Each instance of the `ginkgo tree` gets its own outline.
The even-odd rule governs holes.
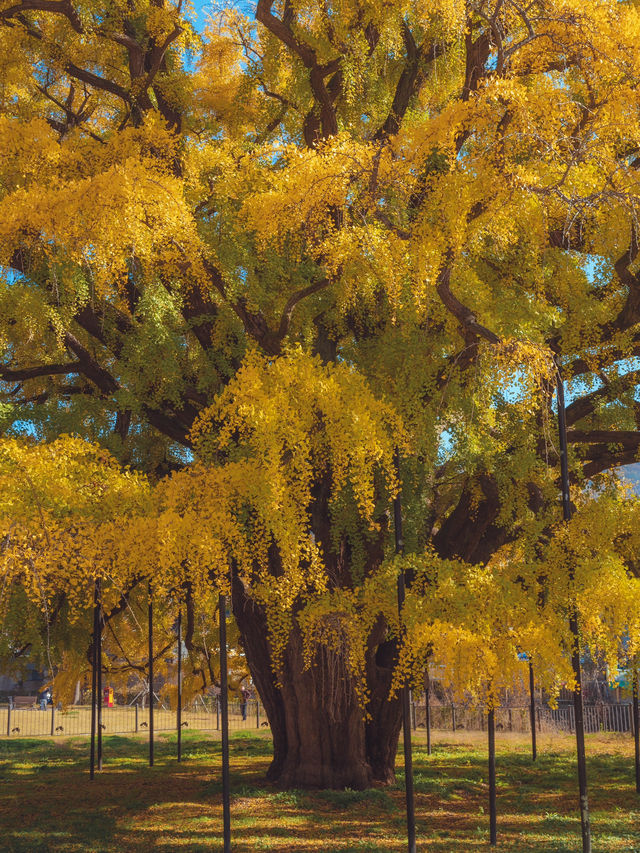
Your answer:
[[[250,12],[214,7],[204,34],[195,31],[187,4],[141,0],[132,6],[104,0],[5,0],[0,7],[0,310],[2,429],[50,440],[69,432],[100,444],[122,463],[162,480],[145,533],[111,534],[114,545],[140,555],[140,570],[165,565],[167,587],[190,579],[202,592],[229,584],[247,661],[270,719],[275,751],[271,776],[288,784],[363,785],[392,778],[401,712],[391,693],[399,646],[386,604],[392,595],[390,501],[398,486],[390,455],[398,443],[408,552],[487,569],[503,548],[525,541],[542,548],[558,518],[553,355],[568,381],[572,476],[580,484],[635,460],[640,443],[637,402],[640,304],[637,227],[639,15],[635,2],[548,0],[524,6],[511,0],[257,2]],[[326,608],[312,619],[311,600],[334,602],[334,614],[351,612],[362,585],[369,591],[366,641]],[[635,573],[634,555],[626,553],[620,572]]]

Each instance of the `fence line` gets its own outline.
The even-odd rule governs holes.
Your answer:
[[[631,704],[597,704],[584,705],[584,724],[586,733],[610,732],[633,733],[633,720]],[[484,731],[486,727],[486,714],[484,710],[457,705],[430,705],[431,729],[455,731],[459,730],[476,731]],[[572,705],[564,705],[554,709],[544,705],[536,705],[536,731],[543,733],[565,732],[570,733],[575,732],[574,709]],[[529,705],[520,707],[499,708],[495,710],[496,730],[507,731],[522,733],[530,733],[531,729]],[[414,730],[425,727],[426,710],[424,703],[413,701],[412,706],[412,720]]]
[[[91,706],[72,706],[63,711],[50,706],[44,711],[37,708],[12,708],[0,705],[0,738],[89,735],[91,727]],[[102,722],[104,734],[132,734],[148,732],[149,720],[149,710],[138,705],[132,706],[102,707]],[[182,710],[182,730],[219,731],[221,723],[219,703],[215,701],[207,703],[201,703]],[[261,703],[251,699],[246,704],[244,719],[242,712],[242,704],[238,701],[229,701],[229,727],[231,731],[255,730],[268,727],[267,718]],[[154,706],[154,732],[176,731],[177,727],[177,712]]]
[[[62,711],[50,705],[45,712],[35,708],[12,708],[0,705],[0,738],[90,735],[91,713],[89,706],[74,706]],[[608,732],[633,733],[633,720],[631,704],[592,704],[584,706],[585,731],[589,733]],[[459,731],[484,731],[487,727],[485,710],[458,705],[429,705],[432,730]],[[143,733],[149,729],[148,709],[135,705],[101,709],[104,734],[128,734]],[[214,700],[196,702],[182,711],[183,730],[219,731],[221,723],[219,702]],[[254,699],[246,702],[245,719],[242,713],[242,704],[238,701],[229,701],[229,727],[231,731],[244,731],[268,728],[268,721],[262,704]],[[540,704],[536,709],[537,731],[543,733],[565,732],[572,733],[576,730],[573,705],[566,705],[553,709]],[[496,730],[530,734],[529,706],[495,709]],[[154,710],[154,729],[160,732],[175,731],[177,727],[177,712],[156,706]],[[423,702],[413,701],[411,705],[411,717],[413,729],[425,728],[426,709]]]

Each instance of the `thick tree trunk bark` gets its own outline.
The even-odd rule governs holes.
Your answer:
[[[254,682],[263,702],[271,728],[274,748],[274,758],[268,772],[268,779],[287,787],[351,788],[359,790],[369,787],[376,781],[391,783],[395,778],[394,767],[401,721],[400,700],[387,701],[395,650],[392,645],[383,641],[385,630],[383,623],[377,626],[370,640],[367,673],[371,695],[368,721],[358,703],[355,686],[340,656],[327,649],[319,650],[311,667],[305,670],[302,649],[302,639],[298,630],[293,629],[284,656],[279,686],[272,670],[264,611],[245,594],[241,582],[235,579],[233,590],[234,614],[240,630],[247,660]]]
[[[279,782],[288,787],[308,787],[364,789],[372,783],[372,773],[366,757],[363,713],[358,704],[353,682],[345,668],[341,656],[328,649],[319,650],[312,665],[305,670],[302,649],[302,638],[298,630],[293,629],[286,651],[280,690],[285,710],[287,752]]]
[[[265,708],[273,736],[274,758],[268,773],[268,779],[289,787],[365,788],[376,782],[389,784],[395,781],[395,762],[402,719],[400,698],[388,699],[397,653],[395,642],[387,638],[386,625],[381,617],[367,641],[366,676],[369,694],[366,718],[358,703],[355,686],[340,656],[326,649],[318,651],[312,666],[305,670],[302,649],[302,639],[297,628],[292,631],[284,656],[282,672],[277,680],[273,672],[265,614],[262,608],[248,597],[241,582],[234,577],[233,607],[250,671]],[[506,531],[496,524],[500,504],[496,484],[489,475],[480,475],[479,480],[483,497],[478,502],[469,489],[464,489],[458,504],[445,520],[434,539],[434,545],[442,557],[459,556],[468,561],[482,563],[506,538]],[[330,517],[326,498],[327,484],[319,483],[313,511],[313,527],[321,543],[329,575],[337,586],[351,586],[351,556],[348,543],[343,540],[337,550],[333,550],[328,523]],[[371,543],[369,563],[373,568],[383,559],[382,539]],[[276,575],[280,569],[275,553],[272,569]]]
[[[375,781],[391,785],[395,780],[395,762],[402,723],[402,708],[399,696],[389,700],[389,695],[397,653],[396,642],[385,639],[386,629],[384,622],[381,618],[370,636],[367,658],[367,681],[370,692],[370,698],[367,710],[369,716],[365,725],[366,739],[366,754]]]

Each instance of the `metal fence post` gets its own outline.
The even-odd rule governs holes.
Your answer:
[[[11,702],[9,702],[7,710],[7,737],[10,737],[11,731],[11,716],[12,706]]]
[[[490,845],[495,846],[497,842],[497,807],[496,784],[496,764],[495,741],[495,711],[493,707],[490,707],[487,720],[488,736],[488,765],[489,787],[490,834]]]
[[[152,586],[151,579],[148,582],[148,668],[149,690],[149,722],[148,726],[149,740],[149,766],[154,766],[154,670],[153,647],[153,609]]]
[[[178,615],[178,638],[177,683],[177,759],[179,763],[182,758],[182,671],[181,667],[182,661],[182,612],[180,608]]]
[[[256,699],[256,728],[259,729],[260,725],[260,706],[259,699]]]
[[[51,713],[51,724],[50,733],[52,737],[54,736],[55,728],[55,705],[52,704]]]
[[[531,731],[532,753],[532,760],[536,762],[537,756],[536,725],[535,685],[534,676],[534,672],[531,657],[529,660],[529,675],[530,697],[530,723]],[[539,717],[539,708],[538,710],[538,719]]]
[[[103,705],[102,654],[103,610],[102,603],[102,586],[100,577],[96,582],[98,586],[98,600],[97,604],[98,610],[97,624],[98,628],[97,639],[97,684],[96,688],[97,696],[97,766],[98,770],[102,770],[103,766],[103,724],[102,720],[103,716]]]
[[[638,662],[636,657],[633,663],[632,686],[632,714],[634,738],[635,769],[636,793],[640,794],[640,694],[640,688]]]
[[[135,710],[135,733],[138,733],[139,729],[139,706],[137,701],[134,706]]]
[[[405,683],[402,688],[401,699],[404,757],[405,791],[408,853],[416,853],[416,831],[413,770],[411,730],[410,701],[409,686]],[[393,500],[395,540],[395,555],[404,555],[404,545],[402,527],[402,502],[401,495],[399,491]],[[405,598],[405,573],[402,567],[397,580],[397,599],[399,619],[401,625]],[[398,482],[401,483],[400,472],[400,459],[399,450],[397,445],[394,452],[394,467]]]
[[[428,669],[425,675],[425,723],[427,742],[427,753],[430,757],[432,753],[431,738],[431,728],[430,705],[430,678],[429,678]]]
[[[98,655],[98,639],[99,621],[98,612],[99,590],[99,583],[96,578],[94,586],[93,630],[92,647],[92,674],[91,697],[91,723],[90,746],[90,779],[93,780],[95,776],[95,757],[96,735],[96,722],[97,712],[96,703],[97,681]]]
[[[228,698],[228,670],[226,620],[226,595],[219,593],[219,641],[220,667],[222,726],[222,777],[223,811],[223,847],[224,853],[231,853],[230,784],[229,741]]]
[[[576,606],[574,585],[575,577],[574,565],[571,556],[568,568],[568,579],[572,597],[570,605],[569,620],[569,629],[572,636],[571,661],[575,683],[573,689],[574,730],[576,735],[576,745],[578,772],[579,802],[583,853],[591,853],[592,848],[588,796],[588,786],[585,743],[584,738],[585,732],[583,706],[582,675],[578,610]],[[563,517],[565,523],[570,522],[574,512],[570,496],[570,483],[568,463],[568,450],[567,429],[563,379],[561,373],[560,359],[556,356],[557,399]]]

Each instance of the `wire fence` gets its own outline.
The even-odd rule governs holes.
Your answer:
[[[45,711],[38,708],[14,708],[0,705],[0,738],[14,737],[74,736],[89,735],[91,730],[91,706],[73,706],[63,710],[50,705]],[[128,734],[143,733],[149,729],[149,709],[134,704],[133,706],[102,707],[102,725],[104,734]],[[256,700],[249,700],[243,710],[243,703],[233,701],[229,702],[229,729],[233,731],[254,730],[269,727],[262,703]],[[209,703],[201,702],[182,710],[182,730],[220,731],[221,717],[219,702],[215,701]],[[154,732],[176,731],[177,727],[177,714],[175,710],[167,710],[162,707],[154,707]]]
[[[14,737],[45,737],[90,735],[91,726],[91,710],[89,706],[72,706],[62,711],[51,705],[44,711],[37,708],[14,708],[0,705],[0,738]],[[584,705],[585,733],[611,732],[633,734],[633,717],[631,704],[605,704]],[[482,710],[459,705],[430,705],[430,721],[432,730],[459,731],[484,731],[486,727],[486,713]],[[128,734],[143,733],[149,729],[149,709],[137,704],[132,706],[102,707],[102,725],[104,734]],[[215,700],[200,701],[182,711],[182,730],[221,731],[221,715],[219,701]],[[229,701],[229,730],[234,731],[268,729],[268,721],[262,704],[257,700],[250,700],[244,705],[238,701]],[[574,707],[570,705],[554,708],[539,704],[536,708],[536,730],[542,733],[575,732]],[[495,717],[497,731],[531,733],[530,708],[526,707],[496,708]],[[178,727],[176,710],[154,707],[154,731],[159,732],[173,731]],[[411,706],[413,730],[425,729],[426,709],[424,703],[414,701]]]

